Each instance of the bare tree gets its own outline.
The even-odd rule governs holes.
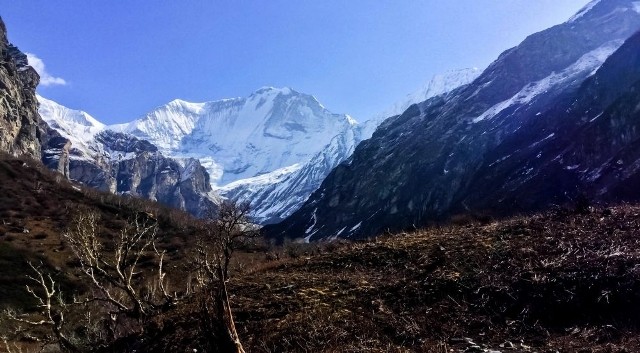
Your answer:
[[[43,274],[43,271],[35,267],[29,261],[29,265],[35,273],[35,276],[28,275],[27,277],[35,283],[37,287],[26,286],[27,291],[36,300],[39,311],[36,315],[24,316],[18,315],[14,310],[5,310],[5,316],[16,323],[25,324],[31,327],[48,327],[53,336],[48,335],[44,338],[43,347],[48,344],[57,343],[62,352],[71,352],[76,353],[81,351],[65,334],[63,328],[65,324],[65,314],[67,311],[67,304],[64,300],[59,286],[49,274]],[[3,338],[6,350],[11,351],[6,339]],[[17,327],[15,331],[21,331]]]
[[[95,212],[81,212],[76,217],[67,231],[62,234],[63,238],[69,245],[80,264],[80,271],[90,282],[94,292],[82,303],[99,302],[109,309],[109,314],[114,322],[117,316],[125,316],[142,322],[159,308],[170,306],[177,300],[176,296],[170,295],[166,287],[166,274],[163,267],[164,253],[159,252],[155,245],[158,227],[154,219],[145,214],[137,214],[135,218],[126,224],[111,245],[100,237],[98,225],[99,217]],[[143,285],[138,277],[142,272],[139,266],[141,258],[147,254],[153,254],[157,257],[158,265],[157,290],[151,292],[143,289]]]
[[[155,243],[158,237],[158,225],[152,214],[142,212],[126,223],[114,239],[101,236],[98,213],[80,210],[61,237],[68,244],[79,264],[78,271],[89,290],[78,298],[67,296],[68,302],[64,301],[59,285],[51,275],[29,263],[34,272],[29,278],[37,286],[26,286],[27,291],[35,300],[39,311],[28,314],[19,314],[13,310],[5,310],[3,317],[13,322],[10,336],[13,341],[32,332],[49,332],[38,337],[46,345],[57,343],[62,352],[76,353],[96,343],[108,343],[121,336],[141,330],[149,317],[178,303],[182,297],[169,292],[164,263],[165,253],[158,250]],[[1,337],[7,350],[20,351],[19,347],[11,348],[9,338]],[[153,261],[154,268],[143,270],[142,259]],[[69,338],[69,332],[82,332],[82,343],[78,337]],[[145,280],[144,273],[150,274],[158,271],[152,280]],[[50,330],[33,330],[34,327],[49,328]],[[73,317],[65,322],[65,316]]]
[[[219,259],[224,280],[228,280],[229,274],[229,267],[232,256],[239,245],[245,244],[247,240],[257,235],[257,227],[249,219],[250,206],[248,202],[238,203],[234,201],[226,200],[219,205],[218,209],[207,221],[208,230],[207,233],[208,241],[216,247],[214,253]]]
[[[212,213],[204,222],[205,228],[199,236],[197,249],[198,281],[207,293],[213,288],[212,295],[216,306],[215,310],[218,317],[221,321],[226,335],[237,353],[245,353],[236,329],[230,304],[227,286],[229,278],[229,270],[232,256],[237,247],[248,239],[257,235],[257,227],[249,220],[249,212],[250,208],[248,203],[237,203],[233,201],[224,201],[218,208],[216,212]],[[210,310],[204,305],[205,315],[211,318]]]

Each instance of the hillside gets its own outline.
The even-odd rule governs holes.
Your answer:
[[[99,215],[101,232],[105,238],[114,238],[122,228],[125,222],[140,214],[152,214],[159,224],[159,246],[168,251],[168,261],[177,263],[184,260],[185,243],[192,242],[195,230],[190,216],[180,211],[170,209],[149,201],[131,198],[125,198],[71,184],[60,175],[46,169],[40,162],[1,155],[0,160],[0,268],[4,269],[0,274],[0,309],[11,307],[18,309],[33,305],[32,299],[25,291],[25,285],[29,283],[25,275],[32,274],[27,262],[42,263],[71,288],[81,289],[85,287],[69,275],[77,265],[73,260],[71,249],[62,241],[61,234],[71,224],[73,217],[81,213],[92,211]]]
[[[283,248],[259,249],[239,256],[229,286],[236,324],[247,352],[446,352],[482,351],[519,352],[633,352],[639,350],[640,309],[640,249],[637,234],[640,224],[640,207],[628,205],[606,208],[580,204],[575,208],[558,208],[541,214],[479,224],[458,220],[459,224],[384,236],[357,243],[289,244]],[[3,307],[33,307],[24,289],[29,271],[25,261],[43,261],[69,292],[85,287],[75,276],[69,249],[65,247],[58,234],[65,229],[77,209],[94,209],[101,213],[104,234],[116,233],[124,220],[143,210],[155,215],[161,226],[161,248],[169,250],[171,266],[186,274],[189,262],[183,255],[196,231],[185,224],[186,216],[146,202],[80,189],[36,163],[7,157],[0,161],[0,193],[4,207],[0,211],[0,264],[5,270],[0,280]],[[106,350],[120,352],[219,351],[204,339],[198,296],[186,298],[182,304],[155,317],[145,331],[121,340]],[[174,284],[180,288],[186,277],[173,277]]]
[[[637,234],[640,224],[640,207],[627,205],[611,208],[594,208],[583,205],[577,210],[560,208],[541,214],[482,224],[455,225],[378,238],[366,242],[288,247],[287,253],[295,256],[250,268],[230,281],[237,326],[247,352],[612,352],[635,352],[640,350],[640,273],[637,266],[640,256]],[[130,343],[138,352],[189,351],[215,351],[202,340],[198,313],[192,307],[162,316],[156,329],[151,329],[143,343]]]

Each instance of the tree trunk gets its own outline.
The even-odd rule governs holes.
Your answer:
[[[223,323],[226,329],[230,341],[235,348],[235,353],[245,353],[243,347],[236,329],[229,300],[224,271],[220,266],[219,271],[220,289],[218,301],[219,311],[222,316]]]

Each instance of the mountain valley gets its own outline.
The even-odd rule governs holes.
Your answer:
[[[194,103],[176,100],[155,109],[143,117],[129,123],[107,126],[85,112],[67,108],[38,95],[40,115],[53,129],[72,142],[69,178],[92,187],[120,194],[129,193],[185,210],[197,216],[202,216],[205,209],[214,207],[222,197],[250,203],[256,223],[267,224],[281,221],[299,208],[332,170],[351,155],[356,145],[369,138],[375,129],[385,118],[401,112],[411,104],[445,93],[470,82],[480,74],[479,69],[465,69],[438,75],[422,88],[377,116],[360,124],[349,116],[330,113],[314,97],[286,88],[263,87],[246,98],[227,99],[203,103]],[[148,171],[138,171],[145,160],[155,165]],[[168,182],[160,174],[169,169],[175,175]],[[181,193],[187,184],[189,195]],[[145,179],[150,186],[139,185]],[[199,171],[195,176],[190,170]]]
[[[520,44],[503,52],[485,69],[471,68],[444,72],[386,109],[359,122],[349,115],[332,113],[312,95],[290,88],[262,87],[247,96],[199,102],[174,99],[127,123],[107,124],[81,110],[70,109],[35,92],[54,79],[33,58],[10,43],[4,23],[0,18],[0,353],[75,353],[244,352],[615,353],[640,352],[640,2],[628,0],[593,0],[565,22],[528,36]]]

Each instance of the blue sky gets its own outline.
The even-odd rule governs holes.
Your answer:
[[[470,67],[485,67],[504,50],[517,44],[528,35],[564,21],[586,4],[588,0],[249,0],[122,1],[94,0],[37,1],[33,0],[0,0],[0,13],[8,27],[9,37],[21,50],[36,55],[51,75],[39,89],[40,94],[72,108],[85,110],[103,122],[114,123],[135,119],[155,107],[177,98],[198,102],[247,95],[262,86],[286,86],[314,95],[330,110],[337,113],[347,113],[363,121],[420,87],[434,75],[449,70]]]

